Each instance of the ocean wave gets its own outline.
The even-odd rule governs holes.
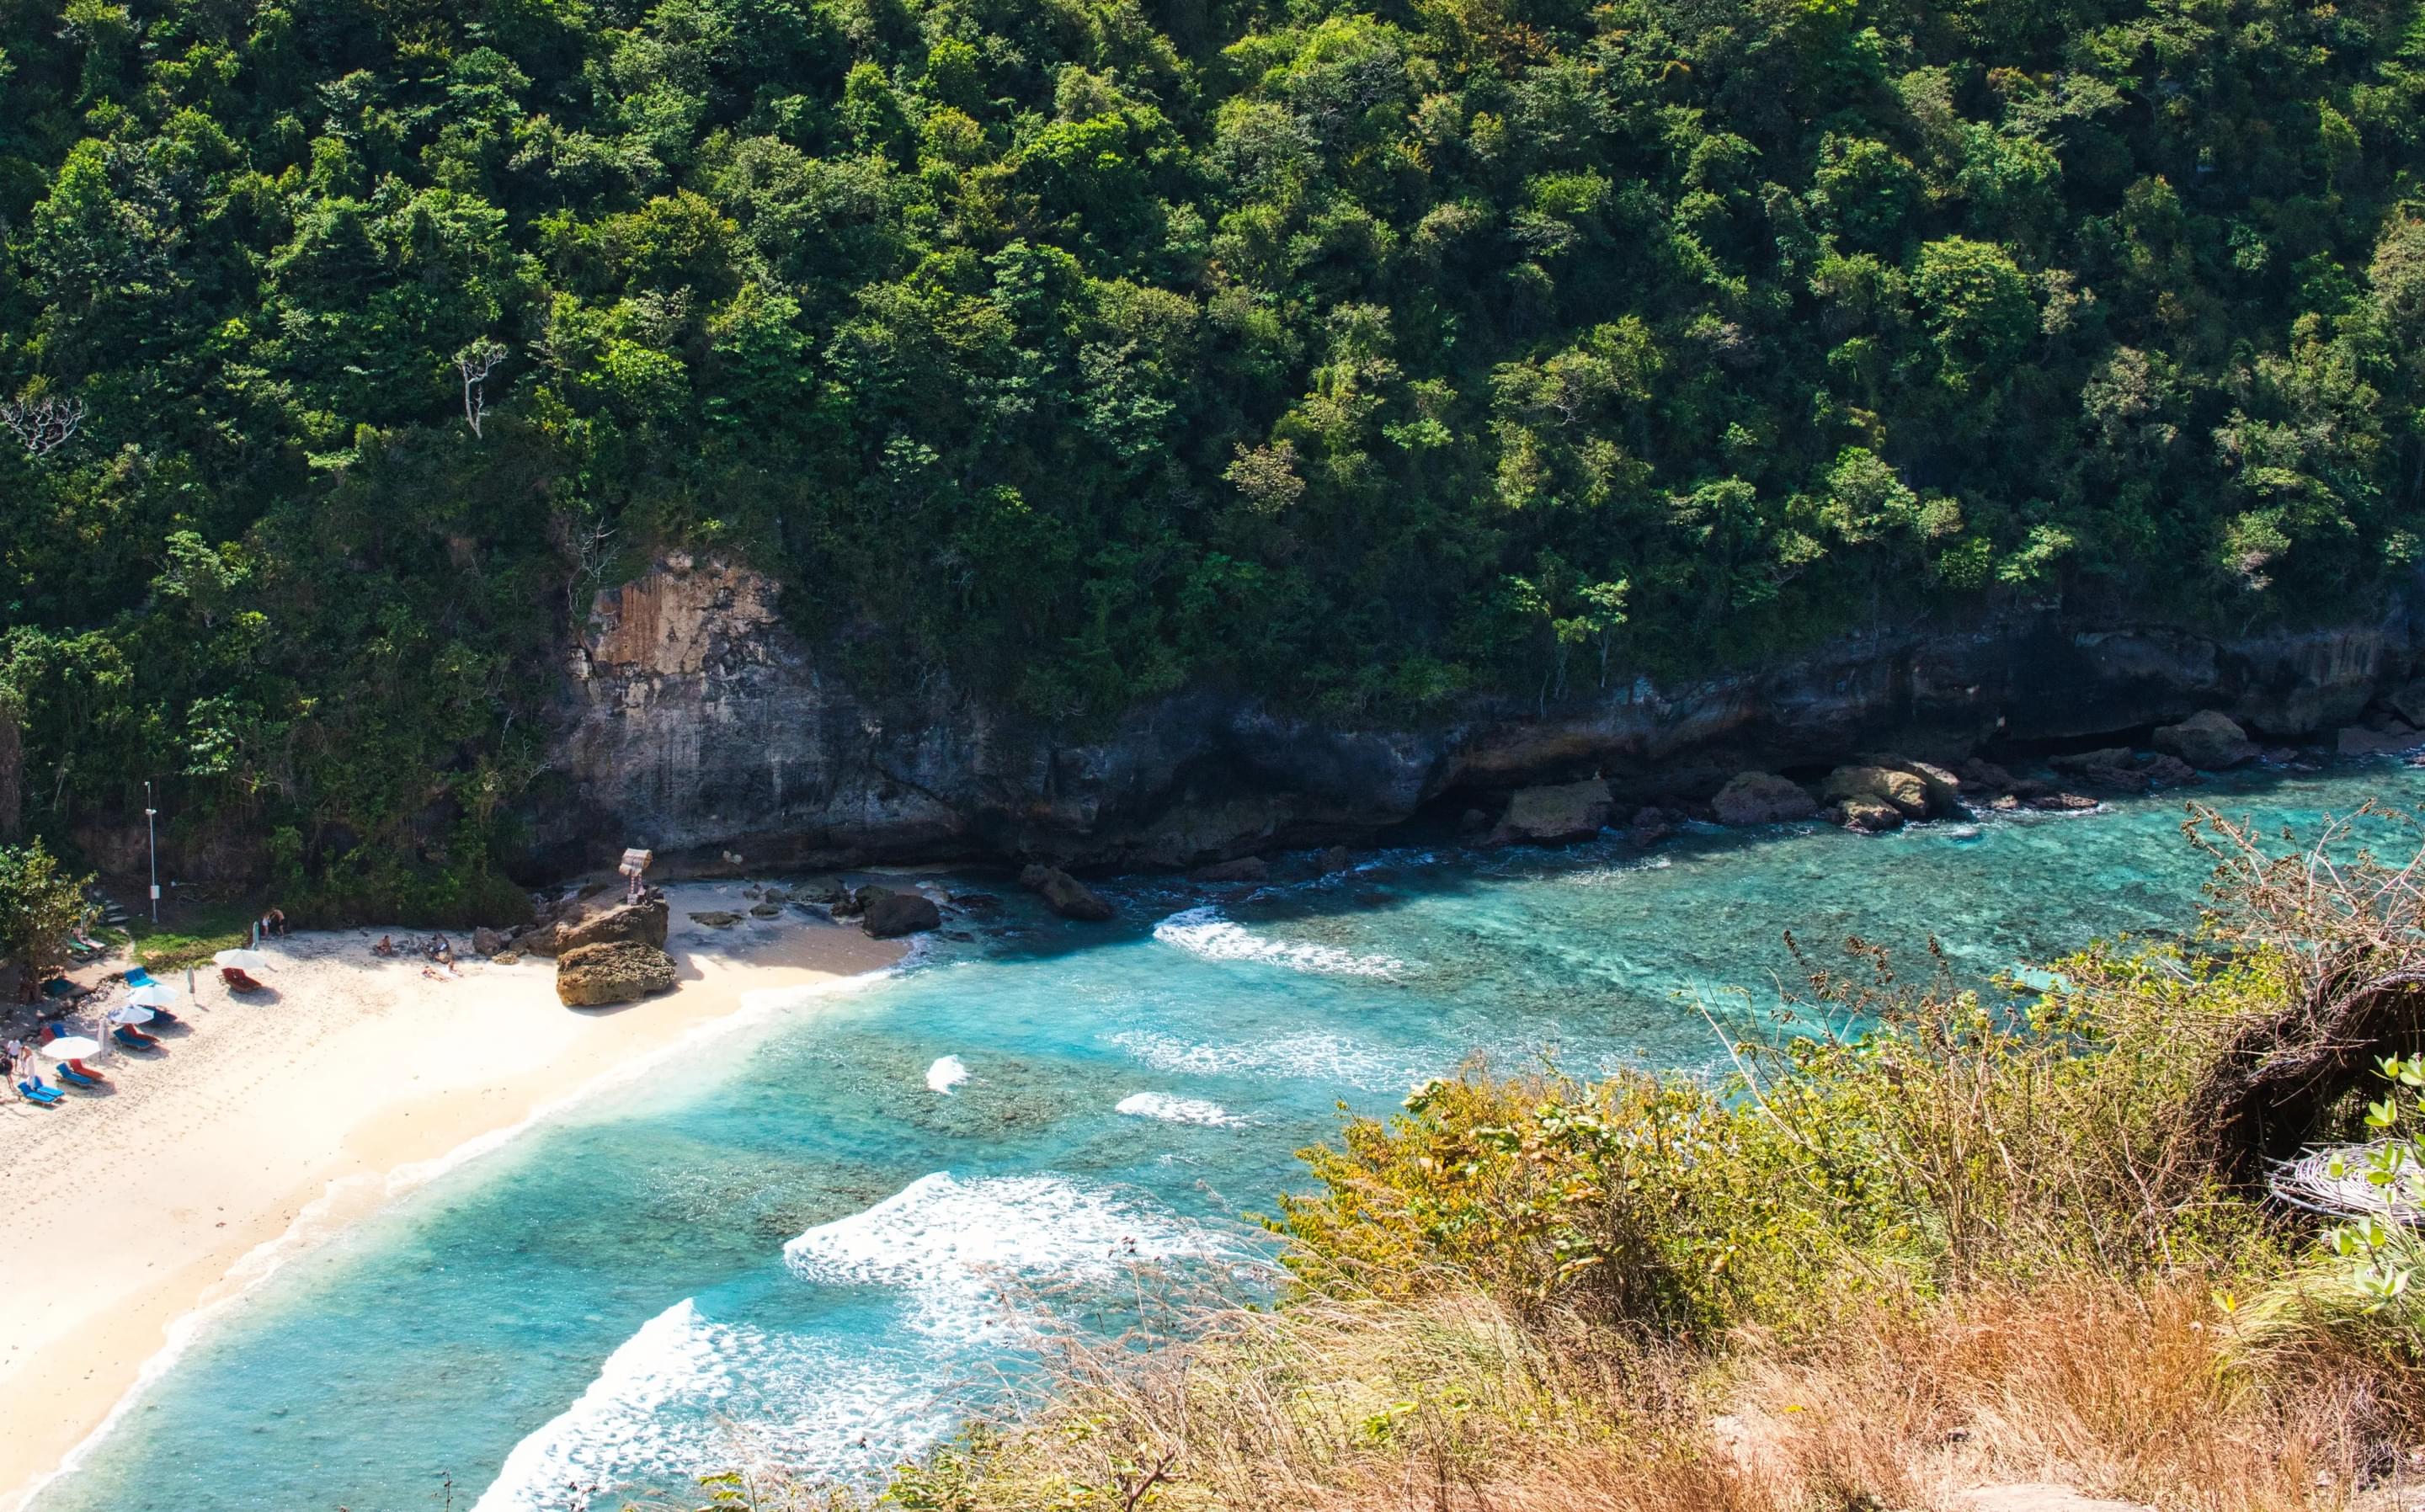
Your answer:
[[[561,1413],[515,1445],[473,1512],[559,1512],[563,1509],[622,1504],[627,1491],[669,1488],[710,1468],[754,1468],[775,1464],[876,1468],[924,1451],[949,1431],[956,1415],[942,1399],[939,1378],[873,1352],[710,1320],[687,1298],[651,1319],[610,1355],[584,1393]]]
[[[1213,1233],[1135,1203],[1110,1190],[1047,1174],[961,1180],[938,1171],[859,1214],[809,1230],[784,1246],[784,1259],[795,1275],[822,1286],[883,1286],[900,1292],[908,1307],[907,1326],[935,1339],[975,1340],[1017,1328],[1002,1307],[1005,1284],[1084,1285],[1114,1280],[1141,1263],[1180,1260],[1219,1260],[1231,1250]]]
[[[925,1086],[936,1093],[949,1095],[956,1086],[969,1081],[970,1074],[963,1061],[956,1055],[947,1054],[935,1060],[925,1073]]]
[[[1259,937],[1226,917],[1217,906],[1208,905],[1174,913],[1154,926],[1154,939],[1206,959],[1263,962],[1310,973],[1376,977],[1393,976],[1406,971],[1406,962],[1385,955],[1358,955],[1336,947],[1308,942],[1289,942]]]
[[[1394,1090],[1414,1085],[1438,1070],[1428,1061],[1335,1034],[1306,1032],[1232,1042],[1197,1042],[1157,1031],[1132,1030],[1111,1035],[1109,1040],[1154,1070],[1183,1075],[1250,1074],[1342,1082],[1366,1090]]]
[[[1211,1102],[1150,1092],[1139,1092],[1123,1099],[1116,1106],[1116,1111],[1123,1115],[1215,1127],[1233,1127],[1242,1125],[1246,1121]]]

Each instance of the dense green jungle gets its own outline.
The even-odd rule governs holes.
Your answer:
[[[1173,689],[1229,689],[1344,725],[1417,719],[1476,693],[1551,706],[1630,679],[1775,658],[1846,630],[2024,610],[2240,630],[2363,613],[2412,569],[2425,524],[2425,23],[2413,4],[2142,0],[1422,0],[1357,6],[1244,0],[0,0],[0,699],[22,741],[22,823],[61,844],[80,816],[134,814],[152,778],[185,823],[266,834],[284,888],[440,910],[503,885],[518,802],[543,775],[550,694],[593,596],[671,551],[742,560],[785,584],[784,610],[837,674],[874,690],[945,679],[1029,719],[1082,731]]]

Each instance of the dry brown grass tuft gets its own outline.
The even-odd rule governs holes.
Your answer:
[[[2043,1481],[2185,1512],[2256,1512],[2341,1507],[2352,1489],[2389,1466],[2393,1440],[2415,1418],[2407,1384],[2353,1357],[2274,1356],[2256,1365],[2238,1346],[2227,1316],[2201,1293],[2172,1283],[2140,1294],[2103,1282],[2074,1281],[2019,1293],[1977,1293],[1910,1317],[1877,1317],[1797,1359],[1750,1354],[1737,1379],[1738,1414],[1769,1472],[1832,1504],[1951,1507],[1962,1490],[1983,1484]]]
[[[2266,1354],[2252,1364],[2224,1312],[2202,1294],[2174,1283],[2142,1293],[2082,1280],[1873,1314],[1791,1354],[1757,1337],[1742,1339],[1720,1364],[1672,1346],[1613,1343],[1608,1330],[1558,1320],[1530,1327],[1470,1293],[1381,1304],[1309,1300],[1283,1311],[1225,1313],[1193,1342],[1147,1355],[1073,1352],[1049,1407],[983,1445],[928,1504],[972,1509],[1073,1506],[1200,1512],[1761,1512],[1780,1508],[1892,1508],[1958,1512],[1963,1492],[1983,1485],[2042,1481],[2180,1512],[2336,1512],[2395,1462],[2391,1451],[2417,1420],[2414,1384],[2354,1356]]]

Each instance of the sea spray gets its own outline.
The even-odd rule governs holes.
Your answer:
[[[935,1060],[925,1073],[925,1085],[930,1090],[939,1094],[949,1095],[953,1089],[970,1079],[969,1070],[959,1056],[953,1054],[946,1054]]]

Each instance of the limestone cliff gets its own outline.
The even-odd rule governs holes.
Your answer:
[[[1142,707],[1099,739],[1070,743],[1010,719],[940,680],[877,700],[830,679],[777,612],[778,586],[743,567],[677,558],[601,596],[570,666],[553,762],[561,784],[535,812],[543,866],[598,865],[626,844],[652,845],[676,867],[712,869],[728,853],[753,866],[969,856],[1034,857],[1097,866],[1175,866],[1267,845],[1355,838],[1401,820],[1443,794],[1600,773],[1640,796],[1707,796],[1737,770],[1819,764],[1884,746],[1954,752],[1995,740],[2047,740],[2139,729],[2216,707],[2268,736],[2289,738],[2348,720],[2411,671],[2411,631],[2404,609],[2365,626],[2230,641],[2147,628],[2067,626],[2047,617],[2003,620],[1967,631],[1846,638],[1774,669],[1662,688],[1646,680],[1549,710],[1478,700],[1433,726],[1401,730],[1328,730],[1235,698],[1193,693]]]

